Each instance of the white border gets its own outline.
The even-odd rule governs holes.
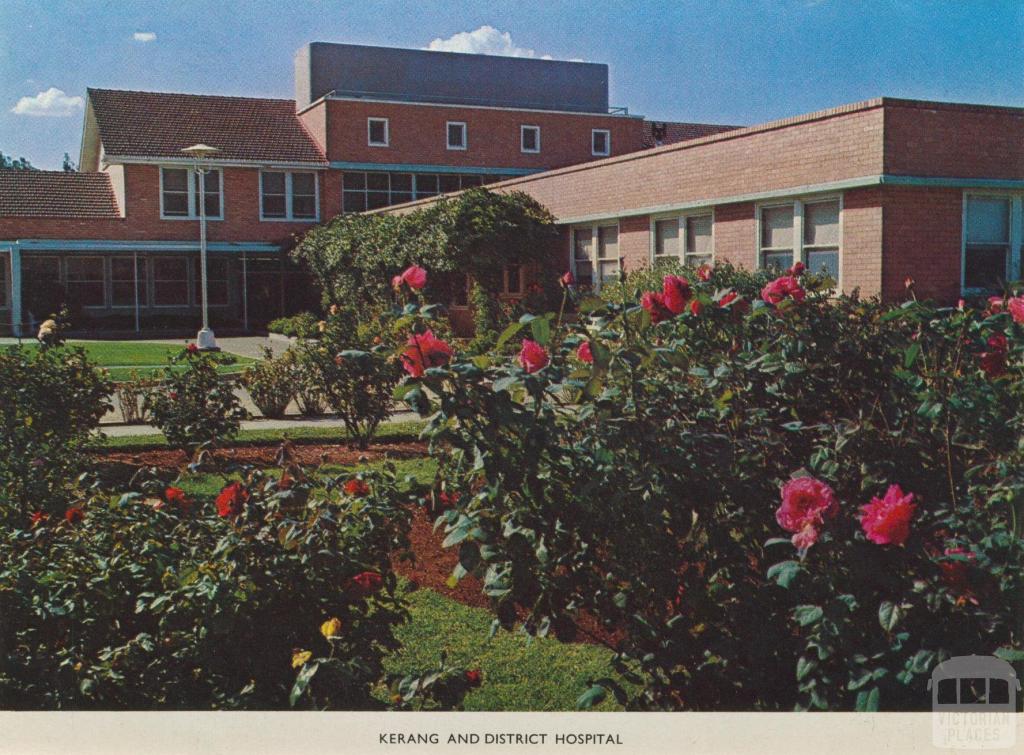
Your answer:
[[[611,133],[610,129],[591,128],[591,152],[592,156],[607,157],[611,155]],[[598,133],[605,133],[605,139],[606,151],[602,152],[598,152],[594,150],[594,136]]]
[[[193,184],[195,173],[195,166],[181,165],[159,165],[159,192],[160,220],[200,220],[196,198],[199,193],[198,186]],[[188,215],[166,215],[164,209],[164,170],[185,170],[188,176]],[[224,192],[224,180],[223,169],[219,167],[209,167],[206,172],[215,172],[219,174],[218,192],[220,214],[215,216],[207,214],[206,221],[223,221],[225,213]]]
[[[319,208],[320,204],[319,185],[319,174],[315,171],[282,171],[263,169],[259,170],[259,222],[318,223],[320,217]],[[282,173],[285,178],[285,217],[269,217],[264,215],[263,206],[263,177],[265,173]],[[314,216],[309,218],[293,216],[293,176],[297,173],[308,173],[314,176],[314,195],[315,199]]]
[[[452,151],[466,151],[468,148],[468,127],[466,121],[446,121],[445,132],[445,137],[446,149]],[[450,134],[450,128],[455,125],[462,126],[462,146],[453,146],[450,142],[449,138]]]
[[[385,117],[367,117],[367,145],[371,147],[390,147],[390,141],[389,118]],[[384,142],[373,142],[371,134],[371,124],[374,122],[383,122],[384,126]]]
[[[530,154],[539,154],[541,151],[541,129],[539,125],[524,124],[520,124],[520,143],[521,153]],[[524,136],[526,129],[534,129],[536,132],[536,149],[525,149]]]

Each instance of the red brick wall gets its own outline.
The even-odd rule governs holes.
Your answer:
[[[870,105],[835,109],[835,114],[808,119],[796,119],[651,150],[594,164],[572,167],[538,177],[526,177],[505,182],[501,186],[530,193],[560,218],[619,212],[623,210],[731,196],[874,175],[882,172],[882,108]]]
[[[198,238],[198,220],[160,220],[159,167],[150,165],[126,165],[125,170],[125,218],[119,219],[3,218],[0,235],[4,238],[155,240],[194,240]],[[294,234],[301,234],[313,227],[313,223],[263,222],[259,221],[259,170],[244,168],[224,168],[223,173],[224,220],[210,220],[207,227],[209,241],[257,241],[286,244]],[[340,176],[336,171],[325,177],[322,170],[320,176],[321,219],[325,219],[340,212],[341,199]]]
[[[958,189],[941,189],[886,187],[882,194],[884,214],[882,271],[882,293],[886,299],[904,299],[904,279],[908,274],[916,280],[916,294],[921,298],[932,298],[947,304],[955,303],[960,293],[961,241],[962,233],[962,192]]]
[[[648,216],[622,218],[619,223],[619,254],[623,261],[623,266],[627,271],[650,266],[650,220]]]
[[[880,251],[883,247],[883,215],[882,190],[878,188],[869,188],[844,192],[841,224],[842,230],[840,263],[843,289],[848,293],[858,288],[862,296],[875,296],[882,292],[883,259]]]
[[[885,116],[885,173],[927,176],[1001,178],[1021,179],[1024,175],[1024,112],[1004,108],[886,101]]]
[[[392,103],[378,103],[331,99],[327,104],[327,155],[331,161],[502,167],[543,169],[560,167],[596,159],[591,153],[591,128],[611,130],[611,155],[619,155],[642,149],[642,119],[597,114],[591,115]],[[389,147],[372,147],[367,144],[367,117],[389,118]],[[446,121],[464,121],[467,125],[467,150],[446,149]],[[534,125],[541,127],[541,152],[536,154],[521,153],[520,125]]]
[[[716,206],[714,210],[714,228],[713,233],[715,261],[728,262],[750,269],[756,269],[758,264],[757,255],[757,237],[756,208],[752,202]]]

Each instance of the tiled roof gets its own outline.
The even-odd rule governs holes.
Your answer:
[[[653,121],[644,120],[643,148],[647,148],[680,142],[703,137],[740,128],[739,126],[680,122]],[[656,139],[655,128],[664,129],[664,134],[660,140]]]
[[[0,217],[109,218],[120,218],[110,178],[106,173],[21,170],[5,170],[0,170]]]
[[[182,158],[181,149],[200,143],[220,148],[217,159],[230,160],[324,163],[326,159],[295,113],[295,102],[289,100],[95,89],[88,89],[88,96],[95,115],[101,141],[106,155],[124,157],[163,158]]]

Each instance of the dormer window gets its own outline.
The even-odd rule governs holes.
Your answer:
[[[367,118],[368,138],[368,146],[376,146],[385,147],[389,146],[389,122],[387,118]]]
[[[195,171],[189,168],[181,168],[161,167],[160,172],[161,204],[161,218],[166,219],[194,219],[199,217],[199,178]],[[207,218],[216,220],[223,219],[222,183],[220,169],[209,169],[205,175],[205,213]]]

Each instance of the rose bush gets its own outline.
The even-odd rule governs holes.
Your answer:
[[[1011,314],[939,308],[914,300],[891,306],[853,296],[833,296],[832,283],[795,269],[771,279],[719,267],[632,278],[577,301],[579,320],[569,325],[556,315],[526,316],[503,333],[493,355],[468,359],[456,350],[448,361],[407,377],[396,393],[431,418],[428,432],[442,471],[441,489],[461,491],[438,521],[460,558],[454,576],[479,575],[500,624],[510,628],[524,611],[526,632],[574,638],[581,610],[622,634],[608,677],[590,682],[580,704],[591,705],[609,692],[633,709],[776,710],[927,710],[926,675],[950,655],[997,653],[1014,661],[1024,658],[1021,620],[1024,510],[1024,330]],[[405,319],[415,333],[427,329],[419,311]],[[523,350],[510,358],[502,347],[521,338]]]
[[[136,490],[112,501],[108,493],[94,487],[71,499],[66,514],[19,520],[0,529],[0,709],[283,709],[287,708],[360,709],[383,707],[371,694],[387,682],[381,658],[398,645],[391,631],[408,616],[389,559],[407,549],[408,511],[391,503],[397,499],[394,468],[338,478],[320,476],[287,463],[282,472],[239,467],[225,472],[224,489],[215,500],[193,501],[179,487],[154,477],[138,482]],[[366,491],[357,496],[346,493],[346,484],[356,478]]]

